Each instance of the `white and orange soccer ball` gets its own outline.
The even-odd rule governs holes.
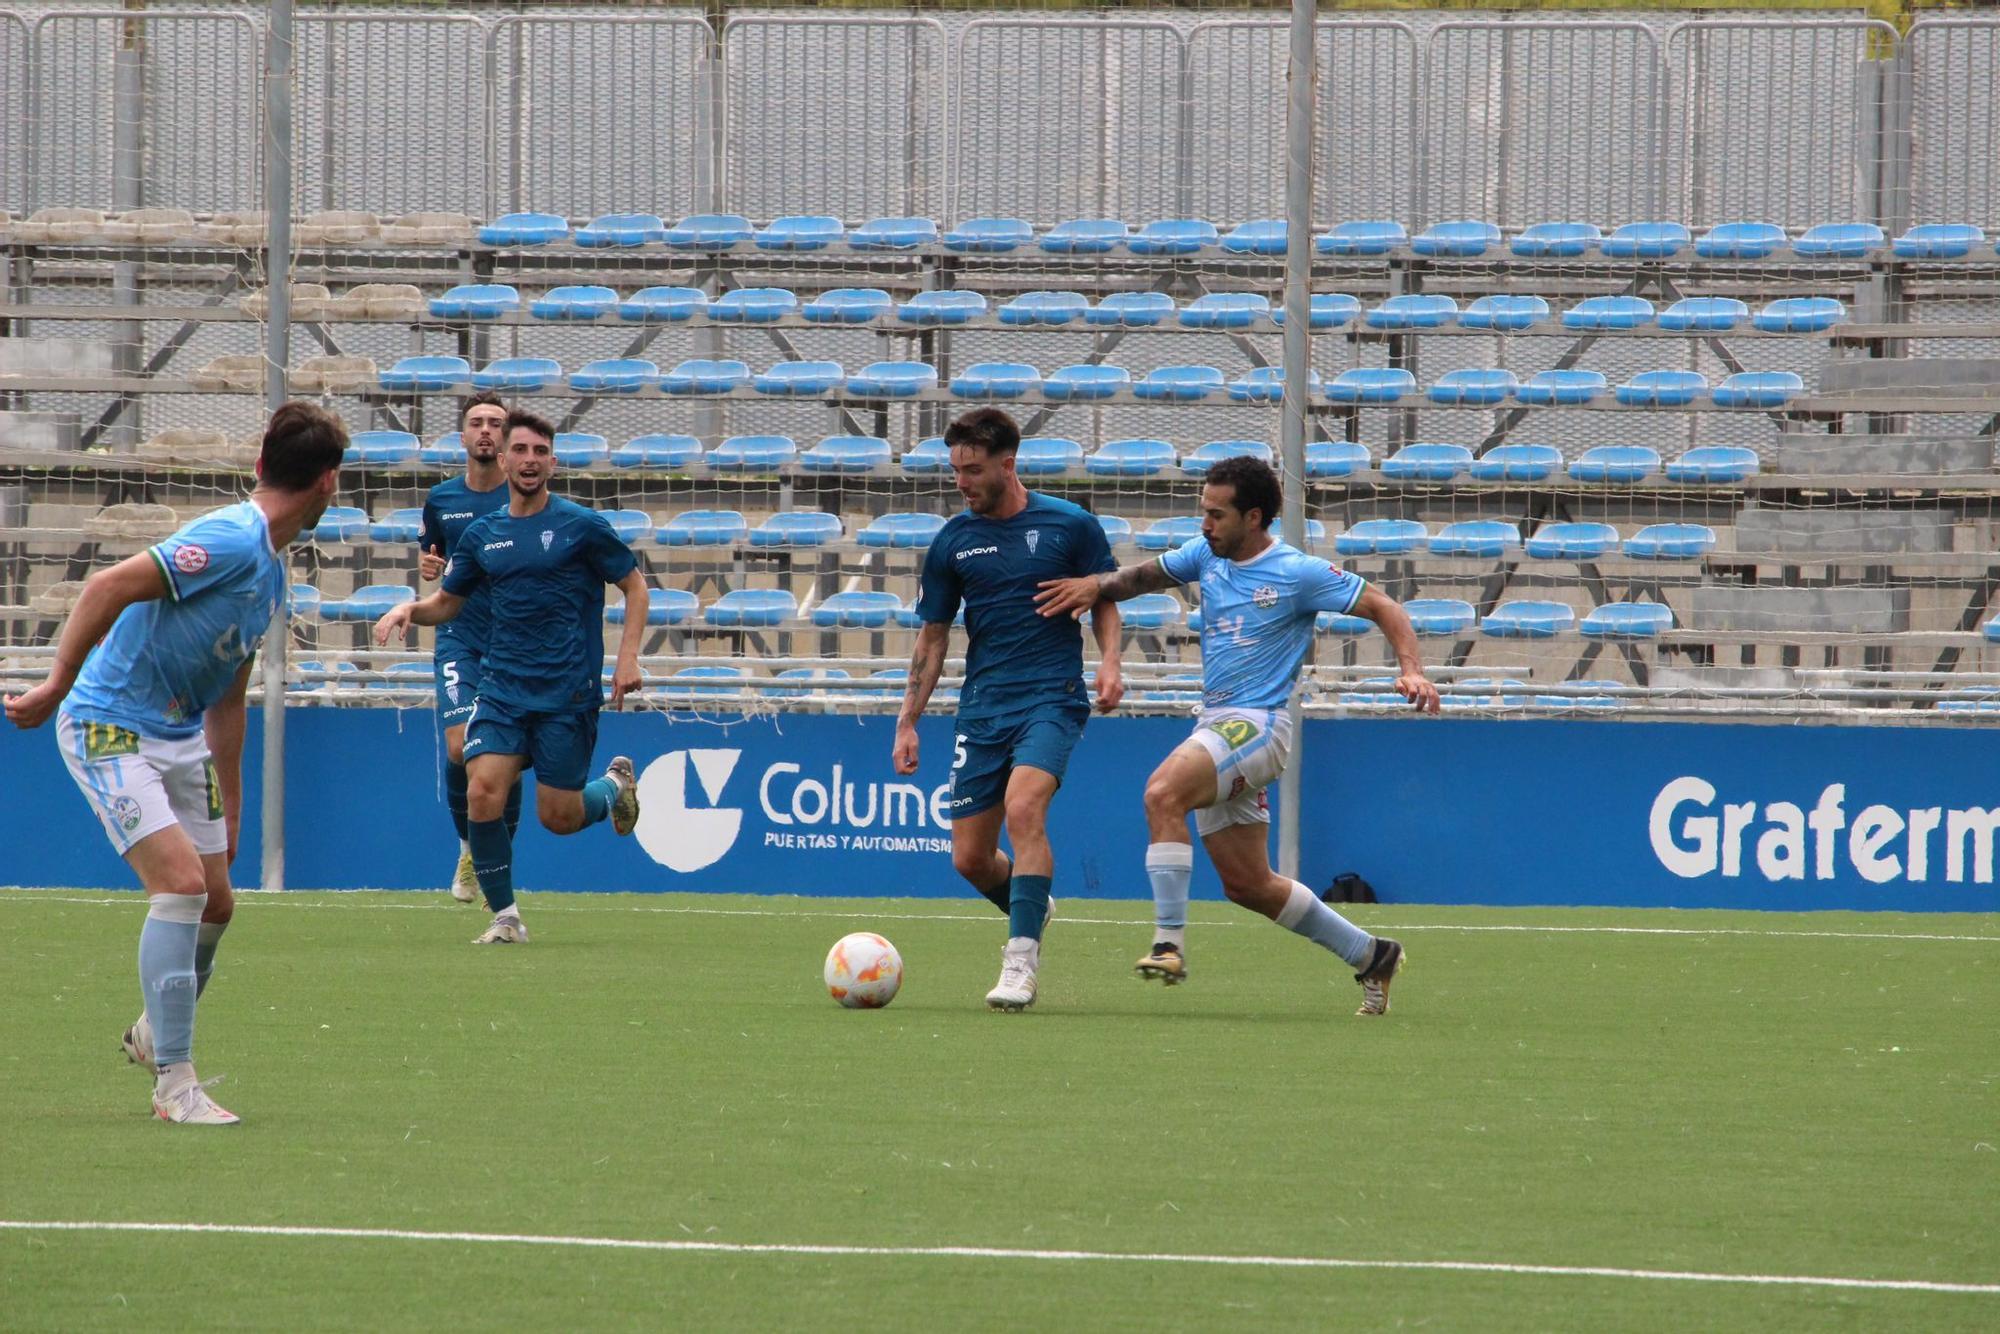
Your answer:
[[[897,995],[903,977],[903,963],[897,950],[886,938],[871,932],[856,932],[843,937],[832,947],[825,962],[824,979],[830,995],[843,1006],[850,1008],[878,1008],[888,1005]]]

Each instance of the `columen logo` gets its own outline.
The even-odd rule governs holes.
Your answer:
[[[743,753],[735,749],[702,749],[670,752],[649,764],[638,780],[642,814],[635,832],[641,845],[655,861],[677,872],[689,873],[711,866],[731,851],[741,831],[743,810],[719,806],[724,789]],[[688,770],[693,767],[706,807],[689,805]]]

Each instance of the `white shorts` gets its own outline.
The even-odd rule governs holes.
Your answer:
[[[58,715],[57,736],[67,767],[102,824],[115,850],[123,857],[143,838],[177,823],[186,830],[198,855],[226,853],[227,837],[220,787],[205,738],[200,734],[180,739],[148,738],[120,725],[80,720],[63,711]]]
[[[1291,738],[1291,722],[1286,710],[1224,708],[1204,709],[1190,739],[1204,749],[1213,761],[1217,776],[1217,798],[1210,806],[1196,812],[1197,831],[1204,837],[1235,825],[1270,822],[1265,789],[1283,774],[1288,762]]]

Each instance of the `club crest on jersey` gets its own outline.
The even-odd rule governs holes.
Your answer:
[[[1039,530],[1030,529],[1026,532],[1025,537],[1027,548],[1031,555],[1036,552],[1039,539]]]
[[[545,552],[551,549],[555,535],[552,530],[544,530],[541,534],[541,544]]]
[[[1252,595],[1253,604],[1259,609],[1267,610],[1275,606],[1280,598],[1278,592],[1273,586],[1263,585],[1256,588]]]
[[[175,567],[181,572],[187,574],[195,574],[204,570],[209,563],[209,554],[204,547],[197,544],[190,543],[181,546],[175,551],[173,559]]]

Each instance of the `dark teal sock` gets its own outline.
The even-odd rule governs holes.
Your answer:
[[[469,824],[469,838],[475,873],[487,904],[496,914],[514,906],[515,898],[512,881],[511,838],[503,820],[471,820]]]
[[[587,783],[582,791],[585,828],[606,819],[618,790],[617,784],[608,777],[601,777]]]
[[[521,780],[517,778],[506,799],[503,816],[510,842],[517,833],[521,817],[524,785]]]
[[[1012,893],[1011,878],[994,886],[978,891],[1002,913],[1010,913]]]
[[[1010,921],[1010,938],[1018,937],[1041,938],[1047,915],[1050,897],[1051,876],[1016,874],[1011,878]]]
[[[446,761],[444,783],[446,803],[458,836],[462,840],[469,840],[468,821],[468,788],[467,771],[463,764]]]

